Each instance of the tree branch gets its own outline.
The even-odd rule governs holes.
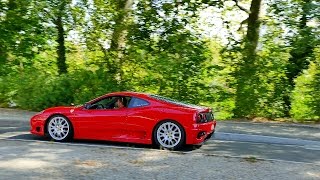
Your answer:
[[[233,0],[238,8],[243,11],[249,14],[250,14],[250,11],[240,5],[239,6],[238,0]]]
[[[242,29],[243,24],[247,24],[248,22],[248,18],[244,20],[240,23],[240,26],[238,30],[236,31],[241,31]]]

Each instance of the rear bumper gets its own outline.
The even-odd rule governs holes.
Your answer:
[[[45,135],[44,131],[45,121],[47,119],[40,114],[37,114],[31,118],[30,123],[30,133],[41,136],[44,136]]]
[[[201,124],[193,124],[193,128],[191,130],[190,128],[189,135],[187,132],[186,144],[190,144],[194,145],[201,144],[205,141],[211,137],[215,130],[216,126],[216,120],[210,122]]]

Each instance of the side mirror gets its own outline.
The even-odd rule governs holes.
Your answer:
[[[85,103],[83,107],[85,108],[83,109],[90,109],[91,105],[92,104],[86,103]]]

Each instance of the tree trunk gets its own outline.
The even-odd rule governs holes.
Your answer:
[[[5,67],[5,65],[7,61],[7,55],[3,49],[5,48],[1,46],[1,43],[0,45],[0,76],[5,75],[6,75],[4,65]]]
[[[113,32],[111,41],[110,50],[111,52],[115,52],[116,57],[114,57],[113,62],[109,68],[109,74],[110,72],[115,75],[114,76],[118,83],[120,88],[119,90],[125,90],[125,86],[123,80],[123,73],[122,66],[124,59],[124,49],[126,40],[128,24],[127,24],[126,20],[130,15],[130,8],[131,10],[133,4],[133,0],[116,0],[118,12],[120,14],[116,17],[115,22],[115,26]]]
[[[247,20],[248,23],[246,36],[244,40],[245,44],[242,61],[238,65],[236,73],[237,84],[236,87],[236,106],[234,111],[235,117],[244,117],[248,115],[254,115],[254,112],[257,101],[257,96],[255,92],[258,86],[258,80],[256,74],[255,59],[256,61],[256,51],[258,43],[259,37],[260,25],[259,16],[261,5],[261,0],[252,0],[250,10],[249,16]]]
[[[261,5],[261,1],[263,0],[252,0],[250,9],[250,13],[248,19],[248,27],[246,37],[246,41],[245,48],[247,52],[247,61],[252,61],[255,59],[256,53],[256,49],[258,44],[260,27],[259,16]]]
[[[7,58],[7,54],[4,49],[5,49],[4,45],[3,47],[2,44],[0,44],[0,65],[2,65],[6,63]]]
[[[117,5],[117,9],[119,14],[116,18],[115,21],[115,26],[113,32],[111,41],[110,50],[118,50],[120,47],[121,43],[124,43],[125,38],[124,36],[124,32],[126,29],[126,24],[124,23],[125,19],[128,15],[128,11],[131,9],[133,2],[133,0],[118,0],[116,1]]]
[[[58,34],[56,42],[58,43],[57,54],[58,55],[57,59],[57,63],[59,74],[67,73],[66,55],[65,38],[65,30],[64,30],[62,17],[63,17],[65,3],[61,3],[61,5],[59,9],[59,11],[56,18],[55,23]]]

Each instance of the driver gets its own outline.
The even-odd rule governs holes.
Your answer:
[[[123,98],[119,97],[116,102],[116,104],[115,108],[120,109],[120,108],[124,108],[125,106],[124,105]]]

